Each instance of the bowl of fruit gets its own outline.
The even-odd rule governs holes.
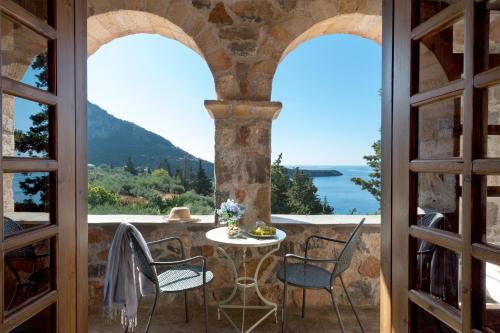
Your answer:
[[[260,221],[258,221],[255,225],[255,226],[249,229],[248,233],[251,237],[258,238],[274,238],[276,235],[276,228],[273,227],[265,224],[264,222]]]

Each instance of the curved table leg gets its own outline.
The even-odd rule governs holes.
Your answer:
[[[272,249],[261,258],[257,266],[253,277],[246,277],[246,267],[245,270],[245,276],[239,277],[234,261],[222,247],[216,247],[228,260],[232,268],[234,279],[234,287],[229,297],[219,302],[218,309],[218,317],[219,321],[221,312],[237,331],[243,333],[249,333],[261,323],[269,316],[274,313],[276,323],[278,322],[277,313],[278,307],[276,303],[272,302],[264,297],[261,292],[258,285],[258,280],[261,267],[264,261],[280,249],[280,244],[276,244],[278,245]],[[244,329],[245,319],[245,309],[251,309],[270,310],[266,313],[247,330]],[[258,297],[265,305],[246,305],[246,298],[245,291],[250,288],[254,288]],[[242,309],[243,311],[242,323],[240,328],[223,309]],[[229,304],[235,297],[238,287],[243,288],[243,305],[233,305]],[[243,264],[245,265],[247,247],[243,247]]]
[[[224,305],[229,303],[235,297],[237,289],[237,282],[238,276],[236,267],[233,260],[232,259],[226,251],[221,247],[217,247],[217,248],[226,258],[230,264],[232,271],[234,279],[234,284],[233,289],[230,295],[225,299],[220,301],[219,304],[218,311],[217,309],[218,315],[218,320],[220,320],[220,305]]]
[[[271,307],[271,311],[267,313],[264,317],[253,326],[251,328],[249,331],[254,328],[268,316],[273,312],[274,312],[275,318],[275,323],[278,323],[278,319],[277,312],[278,307],[276,303],[270,301],[265,298],[260,291],[258,283],[258,279],[260,271],[261,266],[266,259],[280,249],[280,243],[278,243],[276,247],[272,249],[263,256],[259,262],[256,268],[256,270],[254,276],[255,284],[255,288],[257,295],[262,302],[267,305]]]

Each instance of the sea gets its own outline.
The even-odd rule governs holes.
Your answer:
[[[317,194],[322,200],[326,196],[328,202],[334,209],[334,214],[352,214],[353,209],[355,209],[354,215],[374,214],[378,212],[380,206],[378,202],[368,191],[362,190],[360,186],[354,184],[350,178],[357,177],[368,180],[369,175],[372,171],[371,167],[360,165],[332,165],[330,166],[297,166],[300,168],[314,170],[335,170],[339,171],[344,175],[332,177],[314,177],[313,181],[318,190]],[[287,166],[290,167],[297,167],[295,166]]]

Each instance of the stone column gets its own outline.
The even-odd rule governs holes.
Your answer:
[[[205,101],[205,106],[211,116],[215,121],[215,202],[217,207],[228,198],[232,198],[246,207],[245,214],[242,220],[242,224],[250,224],[260,220],[270,223],[271,208],[270,197],[271,133],[272,121],[277,118],[282,106],[279,102],[236,100],[228,101]]]

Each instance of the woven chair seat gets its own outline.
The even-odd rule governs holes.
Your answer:
[[[287,263],[287,279],[289,285],[293,285],[298,287],[302,287],[318,289],[330,289],[331,277],[332,273],[326,269],[313,265],[309,264],[297,263]],[[284,268],[283,266],[278,272],[277,276],[279,280],[283,282],[285,281]]]
[[[201,287],[203,286],[203,272],[201,267],[193,265],[181,265],[183,266],[173,267],[158,275],[158,279],[160,290],[166,293],[184,291]],[[213,280],[213,273],[210,271],[206,271],[206,282],[207,284]]]

